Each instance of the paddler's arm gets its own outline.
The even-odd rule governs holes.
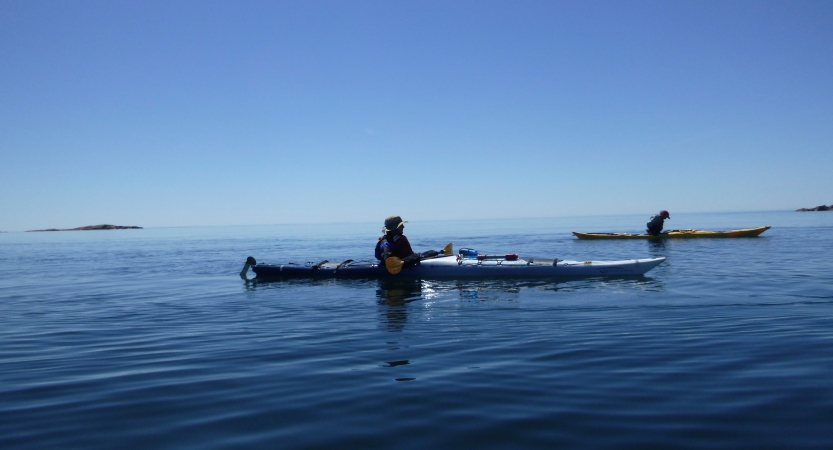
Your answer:
[[[401,259],[405,265],[405,267],[410,267],[415,265],[419,263],[419,262],[422,258],[422,255],[417,253],[413,253]]]

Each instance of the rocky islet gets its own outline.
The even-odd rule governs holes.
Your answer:
[[[143,227],[135,226],[122,226],[106,224],[99,225],[93,225],[74,228],[68,229],[60,229],[54,228],[38,230],[28,230],[28,232],[35,232],[58,231],[71,231],[94,230],[109,230],[132,229],[143,229]]]
[[[823,205],[817,206],[813,208],[801,208],[796,210],[797,212],[818,211],[828,211],[833,210],[833,203],[829,206]]]

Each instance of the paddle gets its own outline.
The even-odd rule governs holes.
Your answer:
[[[401,258],[393,256],[385,259],[385,266],[389,273],[394,275],[400,273],[405,263]],[[453,247],[452,243],[448,243],[442,250],[441,253],[445,256],[449,256],[453,254]],[[417,258],[407,257],[412,260],[420,261],[418,260],[428,259],[436,256],[426,257],[422,257],[421,255],[417,255]]]
[[[385,261],[385,266],[390,274],[398,274],[401,270],[404,264],[404,262],[399,258],[394,256],[392,257],[388,257]]]

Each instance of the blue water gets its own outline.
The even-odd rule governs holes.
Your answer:
[[[299,262],[370,257],[381,223],[290,226],[224,227],[0,234],[0,449],[200,448],[555,448],[832,448],[833,436],[833,212],[777,213],[673,214],[665,228],[724,229],[773,225],[761,238],[720,240],[624,241],[577,241],[569,231],[641,231],[647,216],[625,216],[453,222],[408,222],[406,232],[417,250],[438,249],[448,242],[482,251],[584,260],[666,256],[667,261],[644,277],[626,279],[485,281],[392,283],[357,280],[257,282],[238,277],[247,255],[268,262]]]

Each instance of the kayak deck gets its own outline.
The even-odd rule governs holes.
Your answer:
[[[762,227],[725,231],[684,230],[673,230],[656,235],[644,234],[616,233],[592,233],[572,232],[579,239],[656,239],[679,238],[727,238],[750,237],[756,237],[772,227],[764,226]]]
[[[341,263],[295,264],[272,265],[268,264],[255,264],[251,266],[258,278],[282,278],[286,277],[305,278],[411,278],[434,279],[477,278],[485,279],[508,278],[554,278],[565,277],[572,278],[643,275],[664,261],[665,257],[611,261],[568,261],[553,259],[522,258],[512,261],[504,259],[494,259],[480,260],[451,255],[424,260],[412,267],[404,268],[397,274],[390,274],[385,267],[374,263],[345,261]]]

